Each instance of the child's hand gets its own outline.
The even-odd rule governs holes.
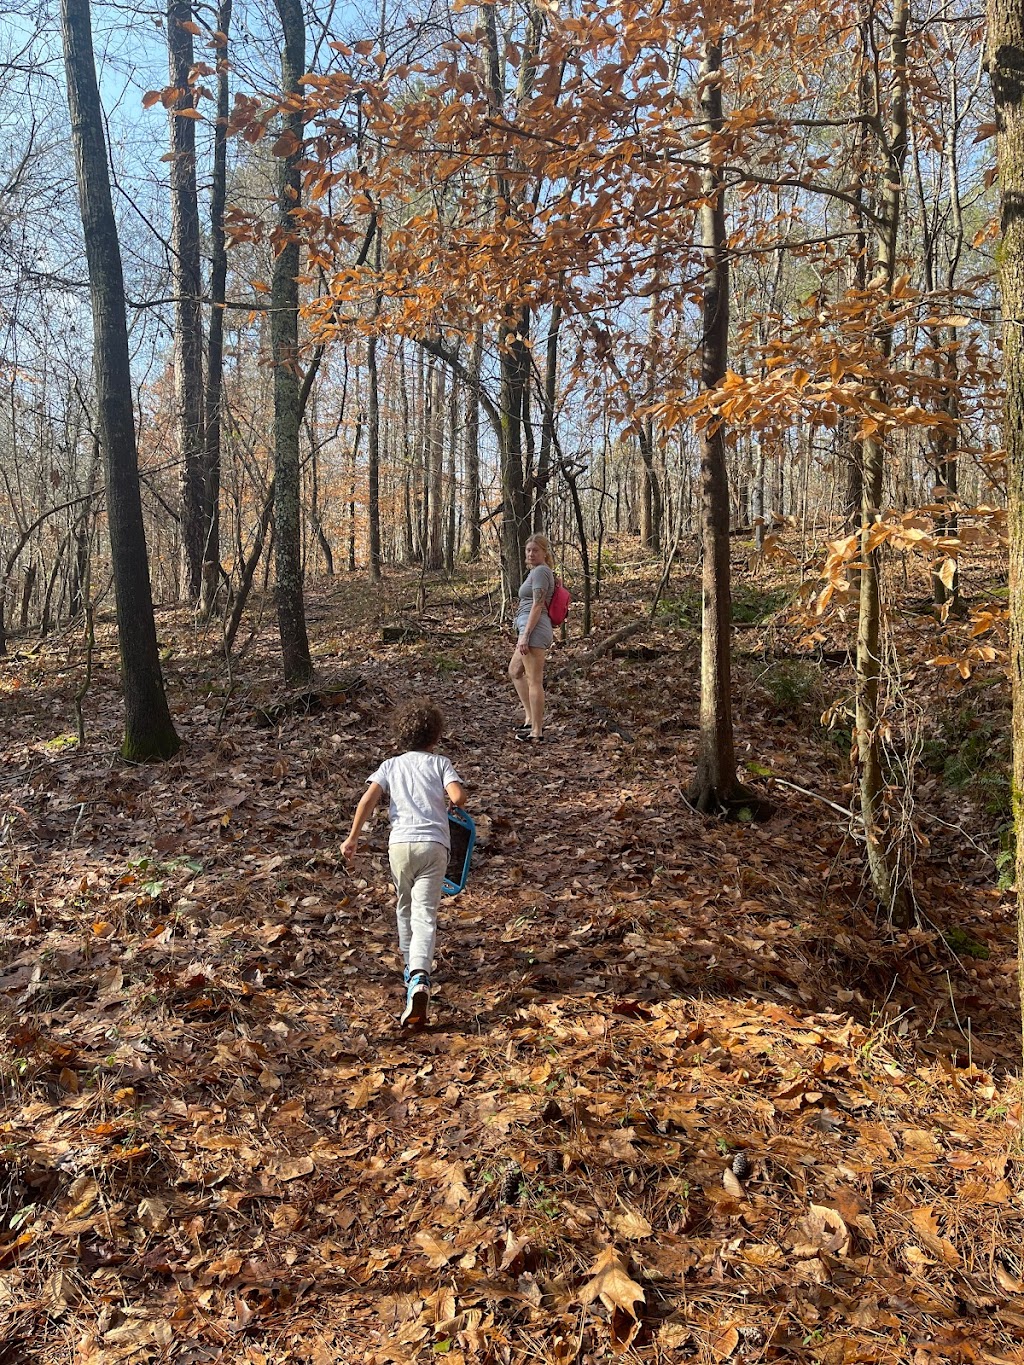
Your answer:
[[[358,836],[350,835],[341,846],[341,853],[346,861],[351,861],[356,854],[358,847]]]

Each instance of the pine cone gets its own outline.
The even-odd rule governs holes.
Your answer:
[[[738,1151],[734,1156],[731,1163],[731,1169],[733,1173],[738,1179],[743,1180],[747,1179],[753,1171],[753,1165],[750,1159],[746,1153],[742,1151]]]
[[[522,1169],[513,1162],[506,1171],[502,1178],[499,1190],[500,1202],[508,1204],[515,1204],[518,1200],[520,1194],[523,1178]]]

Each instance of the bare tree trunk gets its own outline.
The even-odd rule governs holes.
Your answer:
[[[70,536],[65,536],[59,542],[56,554],[47,582],[40,616],[39,629],[39,637],[44,638],[48,635],[51,627],[53,598],[57,580],[64,563],[70,541]]]
[[[381,578],[381,550],[379,494],[380,482],[380,420],[377,354],[377,335],[371,335],[367,343],[368,406],[367,411],[368,473],[368,569],[371,582],[379,582]]]
[[[221,0],[218,12],[218,30],[223,36],[217,55],[217,120],[215,125],[210,217],[211,246],[210,313],[207,349],[207,385],[205,399],[205,433],[203,479],[203,579],[200,611],[204,619],[210,619],[215,608],[220,578],[220,507],[224,312],[226,294],[227,258],[224,218],[226,203],[227,127],[229,115],[229,95],[228,36],[232,14],[232,0]]]
[[[501,551],[503,576],[507,592],[511,596],[522,577],[525,543],[528,536],[527,510],[524,483],[522,446],[523,385],[528,382],[530,358],[526,344],[529,328],[529,310],[510,307],[500,325],[498,338],[500,438],[499,458],[502,500]],[[494,4],[483,4],[479,8],[486,55],[489,103],[494,117],[500,117],[504,103],[495,9]],[[498,216],[514,211],[506,168],[499,167],[496,175],[497,189],[495,211]],[[519,69],[524,73],[528,64],[524,57]],[[531,22],[531,42],[536,31]]]
[[[474,333],[469,365],[471,380],[466,397],[466,427],[465,460],[466,478],[464,514],[468,539],[467,552],[469,560],[474,563],[479,560],[481,551],[481,532],[480,449],[479,442],[480,420],[479,396],[484,338],[483,324],[479,323]]]
[[[95,70],[88,0],[62,0],[61,19],[71,127],[92,304],[99,434],[106,465],[107,507],[125,712],[124,756],[135,761],[169,757],[180,747],[166,700],[159,658],[140,490],[121,256],[111,198],[103,120]]]
[[[937,520],[936,532],[943,538],[957,537],[958,515],[956,508],[959,491],[958,465],[956,450],[960,415],[957,335],[954,328],[935,328],[933,335],[934,352],[933,371],[940,382],[941,403],[950,421],[936,430],[933,440],[934,471],[943,510]],[[944,150],[949,176],[950,211],[952,219],[953,247],[950,253],[945,283],[948,291],[952,294],[965,238],[957,148],[957,142],[961,121],[958,71],[952,63],[948,79],[949,111]],[[937,568],[932,577],[933,600],[943,620],[961,607],[958,559],[953,558],[951,575],[944,576],[944,566]],[[929,248],[925,256],[930,271],[933,251]],[[932,249],[933,233],[928,245]]]
[[[195,142],[195,94],[189,80],[194,63],[191,0],[167,0],[167,38],[170,84],[178,92],[169,112],[170,131],[171,269],[174,288],[174,351],[176,423],[181,461],[181,529],[186,591],[191,601],[198,601],[201,595],[204,552],[204,459],[202,345],[200,241]]]
[[[456,493],[457,481],[457,462],[459,419],[459,386],[453,379],[448,405],[449,426],[448,431],[448,480],[444,543],[444,568],[449,577],[453,574],[457,545],[457,497]]]
[[[1011,644],[1010,664],[1013,704],[1012,731],[1012,792],[1016,838],[1016,882],[1018,889],[1018,992],[1024,1018],[1024,858],[1024,336],[1019,322],[1024,315],[1024,11],[1017,0],[988,0],[987,65],[994,93],[997,128],[997,152],[1000,178],[1002,243],[999,257],[1003,320],[1003,372],[1005,385],[1004,438],[1008,460],[1009,559]]]
[[[544,401],[534,503],[533,528],[535,532],[543,531],[547,522],[550,499],[551,454],[555,425],[555,404],[557,389],[558,354],[561,307],[557,302],[552,305],[547,339],[543,394]]]
[[[426,424],[426,496],[428,504],[428,515],[426,525],[426,543],[425,568],[430,571],[437,571],[443,568],[443,545],[442,541],[443,509],[444,414],[445,400],[445,374],[443,365],[432,359],[428,372]]]
[[[367,403],[368,483],[367,500],[368,522],[368,565],[370,581],[377,584],[381,578],[380,486],[380,417],[378,360],[377,355],[378,339],[375,330],[367,340],[367,370],[368,392]],[[381,267],[381,238],[378,232],[375,245],[375,266],[378,273]],[[373,317],[375,322],[379,316],[382,304],[382,294],[377,292],[374,299]]]
[[[38,566],[34,560],[30,559],[23,582],[22,587],[19,621],[19,628],[23,633],[27,628],[31,602],[38,574]]]
[[[271,291],[271,336],[274,370],[275,565],[277,613],[285,679],[290,683],[305,683],[312,677],[313,667],[306,627],[301,556],[301,481],[299,451],[301,415],[298,339],[298,279],[300,260],[298,236],[291,214],[301,206],[302,113],[296,110],[284,113],[280,153],[277,240]],[[274,0],[283,30],[282,65],[282,93],[299,99],[302,89],[299,83],[305,72],[305,23],[301,0]]]
[[[654,418],[649,414],[644,417],[639,434],[639,446],[643,467],[641,538],[645,549],[655,553],[660,553],[662,543],[663,501],[660,483],[654,461]]]
[[[853,257],[852,286],[858,296],[863,297],[867,289],[868,277],[868,239],[864,195],[870,157],[871,121],[876,94],[873,88],[874,48],[870,0],[861,0],[858,17],[860,73],[858,79],[858,129],[853,150],[853,195],[855,203],[852,209],[855,248]],[[851,534],[860,527],[864,491],[863,449],[854,436],[859,422],[851,416],[843,420],[842,428],[844,451],[847,467],[844,514],[847,528]],[[852,589],[859,588],[859,570],[852,570],[850,576]]]
[[[508,591],[513,594],[522,578],[526,542],[529,532],[529,511],[526,498],[523,459],[523,391],[529,380],[530,356],[526,343],[529,323],[529,310],[523,309],[519,320],[503,322],[499,334],[500,394],[499,404],[501,419],[502,551],[503,570]]]
[[[911,908],[907,890],[910,872],[904,839],[899,830],[891,828],[886,809],[879,704],[881,648],[880,548],[870,549],[870,535],[880,513],[883,490],[884,459],[882,442],[872,436],[862,442],[863,491],[861,521],[861,566],[855,690],[855,735],[860,776],[859,795],[869,873],[874,891],[889,917],[896,923],[909,923]],[[886,139],[887,161],[879,210],[876,272],[871,284],[877,289],[886,309],[894,277],[902,196],[902,176],[907,146],[906,33],[909,17],[909,0],[895,0],[890,39],[892,82],[890,124]],[[877,344],[881,360],[887,362],[892,350],[893,323],[886,316],[878,331]],[[879,405],[886,400],[882,385],[873,394]]]
[[[403,536],[404,542],[403,563],[413,563],[415,534],[413,520],[412,493],[413,465],[413,447],[410,424],[409,383],[405,361],[404,348],[400,340],[398,354],[398,374],[401,420],[403,482]]]
[[[225,631],[224,644],[225,652],[230,654],[240,625],[241,619],[251,591],[256,569],[261,559],[268,530],[273,534],[272,518],[274,503],[274,489],[271,485],[258,524],[250,557],[240,556],[242,570],[236,595]]]
[[[697,809],[707,812],[727,807],[737,793],[731,701],[731,618],[729,500],[723,423],[716,420],[704,426],[701,437],[702,529],[703,552],[702,579],[701,688],[697,768],[688,798]],[[721,170],[713,155],[714,140],[724,125],[721,79],[722,46],[720,37],[705,39],[701,76],[701,100],[709,152],[704,172],[705,199],[700,213],[705,260],[705,277],[702,319],[702,388],[707,391],[715,388],[726,375],[729,329],[729,270],[725,213],[725,193]]]

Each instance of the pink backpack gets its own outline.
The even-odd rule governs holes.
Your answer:
[[[555,588],[546,609],[553,626],[561,625],[565,620],[571,603],[571,595],[565,586],[556,580]]]

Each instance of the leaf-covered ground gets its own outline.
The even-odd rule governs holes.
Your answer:
[[[279,688],[269,620],[228,676],[210,641],[181,615],[160,615],[168,682],[183,750],[166,766],[128,767],[115,756],[120,733],[112,636],[101,632],[81,751],[72,739],[84,648],[76,635],[1,663],[0,846],[4,1094],[0,1122],[0,1362],[526,1362],[623,1361],[1024,1362],[1024,1237],[1012,897],[997,887],[992,823],[977,789],[950,784],[951,721],[966,704],[922,664],[919,703],[937,750],[919,774],[913,815],[921,928],[895,936],[875,920],[849,825],[848,748],[816,720],[849,686],[848,668],[795,659],[799,631],[753,616],[737,632],[737,742],[751,784],[777,808],[766,823],[708,822],[685,805],[695,737],[698,663],[690,587],[653,626],[589,665],[577,637],[552,655],[548,744],[515,743],[505,638],[482,583],[430,584],[426,611],[414,613],[415,581],[393,577],[380,596],[341,580],[311,598],[311,628],[325,705],[294,709]],[[387,751],[390,708],[413,692],[437,697],[449,716],[448,751],[468,786],[481,837],[469,888],[445,903],[430,1029],[410,1039],[394,1027],[401,994],[381,821],[351,872],[337,854],[365,777]],[[596,639],[641,612],[649,585],[623,574],[606,581]],[[984,734],[1001,685],[975,680],[966,729]],[[381,622],[413,618],[423,636],[384,647]],[[920,622],[907,626],[909,654],[936,652]]]

